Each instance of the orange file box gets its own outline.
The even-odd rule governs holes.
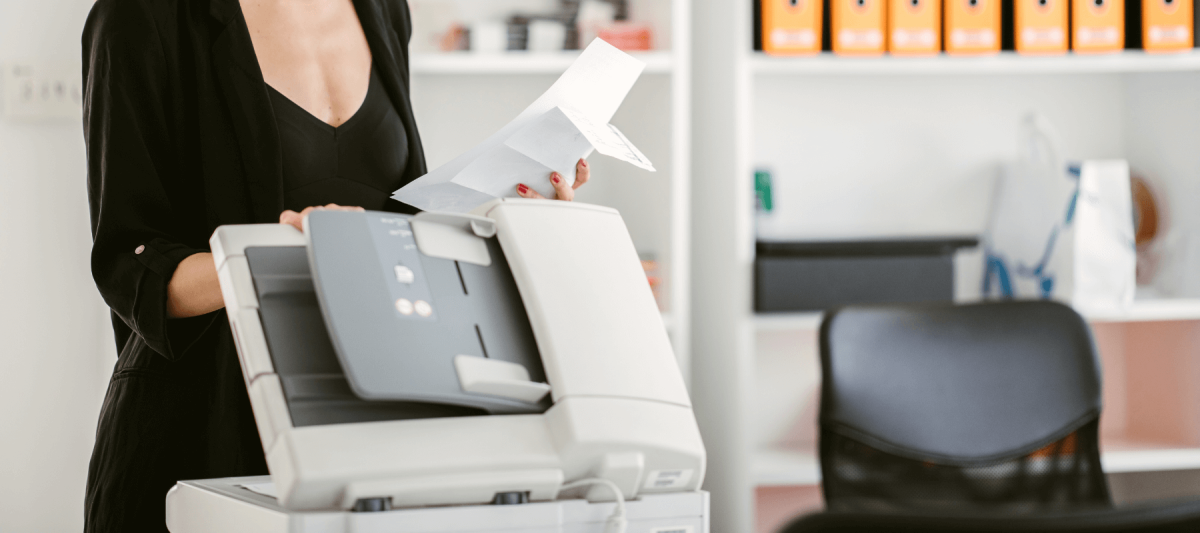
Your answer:
[[[1148,52],[1167,52],[1188,50],[1193,47],[1193,0],[1142,0],[1142,47]]]
[[[945,49],[948,54],[963,55],[998,53],[1001,45],[1001,0],[945,0],[944,11],[944,31]]]
[[[1069,0],[1014,0],[1015,30],[1014,40],[1016,49],[1019,53],[1030,54],[1046,54],[1065,53],[1068,48],[1068,4]]]
[[[887,12],[888,24],[888,51],[895,55],[926,55],[937,54],[941,48],[941,0],[888,0]]]
[[[821,52],[822,40],[822,28],[823,4],[822,0],[760,0],[762,23],[762,46],[765,53],[778,55],[815,54]]]
[[[1079,53],[1094,53],[1117,52],[1125,47],[1125,39],[1124,0],[1072,0],[1072,49]]]
[[[849,55],[881,55],[884,50],[884,35],[886,0],[831,0],[831,26],[833,51],[838,54]]]

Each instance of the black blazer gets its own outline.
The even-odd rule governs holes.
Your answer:
[[[180,261],[193,254],[208,251],[208,239],[219,224],[276,223],[283,206],[280,144],[268,94],[238,0],[98,0],[83,31],[84,127],[88,158],[88,186],[94,244],[91,257],[92,272],[103,299],[111,308],[119,355],[101,412],[89,474],[86,499],[86,530],[110,532],[164,531],[164,497],[176,480],[266,473],[265,462],[225,312],[174,321],[166,318],[167,285]],[[406,0],[353,0],[377,69],[407,132],[409,160],[403,181],[409,182],[427,171],[410,104],[407,47],[412,28]]]

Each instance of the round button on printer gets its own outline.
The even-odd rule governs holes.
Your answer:
[[[414,305],[414,308],[417,314],[423,317],[429,317],[432,313],[432,309],[431,305],[423,300],[417,300]]]
[[[396,301],[396,309],[402,314],[407,316],[412,314],[414,310],[414,306],[412,302],[405,298],[401,298]],[[423,303],[422,301],[417,303]]]

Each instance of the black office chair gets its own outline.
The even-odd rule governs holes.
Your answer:
[[[1098,443],[1098,420],[1101,409],[1101,379],[1098,358],[1085,320],[1069,307],[1057,303],[1038,301],[977,304],[849,308],[828,314],[822,323],[820,338],[823,384],[820,414],[820,458],[827,509],[837,512],[912,513],[994,513],[1008,515],[1110,507],[1110,495],[1101,467]]]
[[[824,512],[806,516],[792,522],[780,533],[855,533],[859,532],[886,533],[1001,533],[1027,532],[1058,533],[1193,533],[1200,530],[1200,502],[1192,499],[1139,505],[1120,509],[1106,509],[1010,516],[981,513],[970,515],[949,514]]]

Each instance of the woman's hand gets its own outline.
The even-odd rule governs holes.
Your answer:
[[[356,211],[360,212],[365,210],[361,207],[343,206],[331,203],[324,206],[311,206],[298,213],[291,210],[286,210],[281,213],[279,222],[282,224],[288,224],[303,232],[303,221],[312,211],[319,210]]]
[[[574,191],[586,183],[590,177],[590,169],[585,159],[580,159],[577,164],[576,171],[576,178],[573,185],[568,185],[564,178],[560,174],[556,172],[551,173],[550,180],[556,192],[554,200],[572,201],[574,196]],[[517,192],[521,197],[532,199],[544,197],[533,189],[524,184],[517,185]]]

